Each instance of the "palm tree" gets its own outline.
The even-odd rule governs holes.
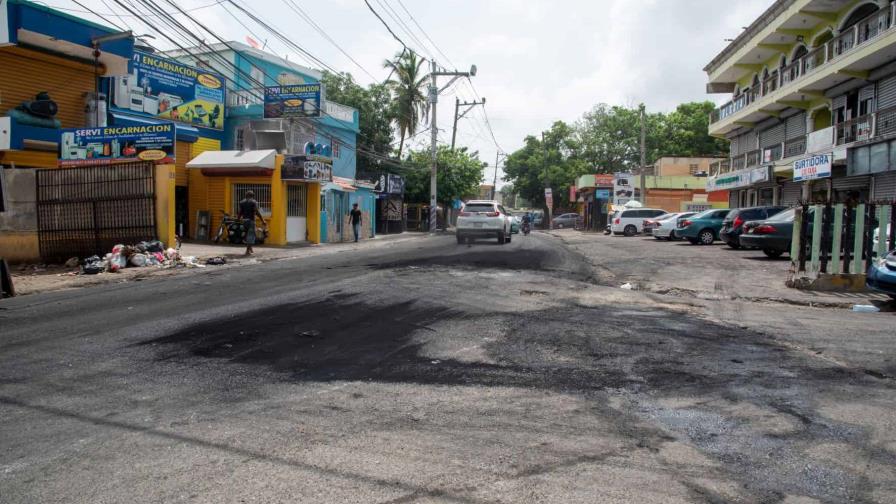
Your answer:
[[[395,120],[400,132],[400,142],[398,158],[401,159],[405,138],[414,135],[421,120],[428,118],[425,84],[428,75],[424,75],[423,65],[425,61],[414,53],[409,51],[404,51],[391,60],[384,61],[384,67],[391,70],[392,76],[386,83],[393,94],[396,106],[396,115]]]

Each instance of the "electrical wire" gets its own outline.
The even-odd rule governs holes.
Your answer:
[[[106,13],[100,13],[82,4],[76,0],[71,0],[75,3],[82,7],[83,10],[46,4],[48,6],[54,9],[71,12],[86,14],[93,14],[103,20],[102,16],[131,17],[140,17],[129,14],[118,14],[105,2],[102,3],[112,12]],[[216,6],[228,0],[216,0],[214,2],[204,5],[191,8],[186,10],[191,12]],[[150,15],[155,17],[156,15]]]
[[[409,28],[386,0],[375,0],[385,11],[388,16],[397,23],[398,27],[406,34],[429,56],[431,60],[434,59],[425,45],[420,40]]]
[[[87,9],[87,12],[92,14],[109,24],[117,29],[123,32],[128,30],[123,28],[103,15],[91,9],[79,1],[77,0],[71,0],[75,3],[85,9]]]

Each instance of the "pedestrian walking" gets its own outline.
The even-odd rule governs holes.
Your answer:
[[[362,216],[362,212],[358,207],[358,203],[354,203],[351,211],[350,212],[351,222],[353,230],[354,236],[354,241],[357,242],[359,241],[361,228]]]
[[[266,223],[260,212],[258,203],[255,199],[254,191],[247,191],[243,200],[239,201],[239,213],[238,218],[242,220],[246,234],[245,241],[247,245],[245,254],[250,255],[254,254],[253,246],[256,241],[256,232],[255,217],[258,216],[264,226]]]

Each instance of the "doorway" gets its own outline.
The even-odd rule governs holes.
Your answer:
[[[175,186],[175,231],[177,236],[181,237],[185,237],[189,229],[188,214],[189,214],[188,195],[188,187],[184,186]]]
[[[295,184],[287,184],[286,191],[287,201],[286,234],[288,243],[302,242],[307,240],[307,187],[305,183]]]

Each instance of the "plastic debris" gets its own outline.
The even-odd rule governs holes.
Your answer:
[[[853,305],[852,311],[856,312],[869,313],[881,312],[879,308],[873,305],[857,305]]]
[[[206,265],[222,265],[226,264],[226,259],[223,257],[218,256],[216,257],[208,258],[205,262]]]
[[[621,289],[630,290],[634,290],[634,285],[631,283],[626,283],[620,286]]]

